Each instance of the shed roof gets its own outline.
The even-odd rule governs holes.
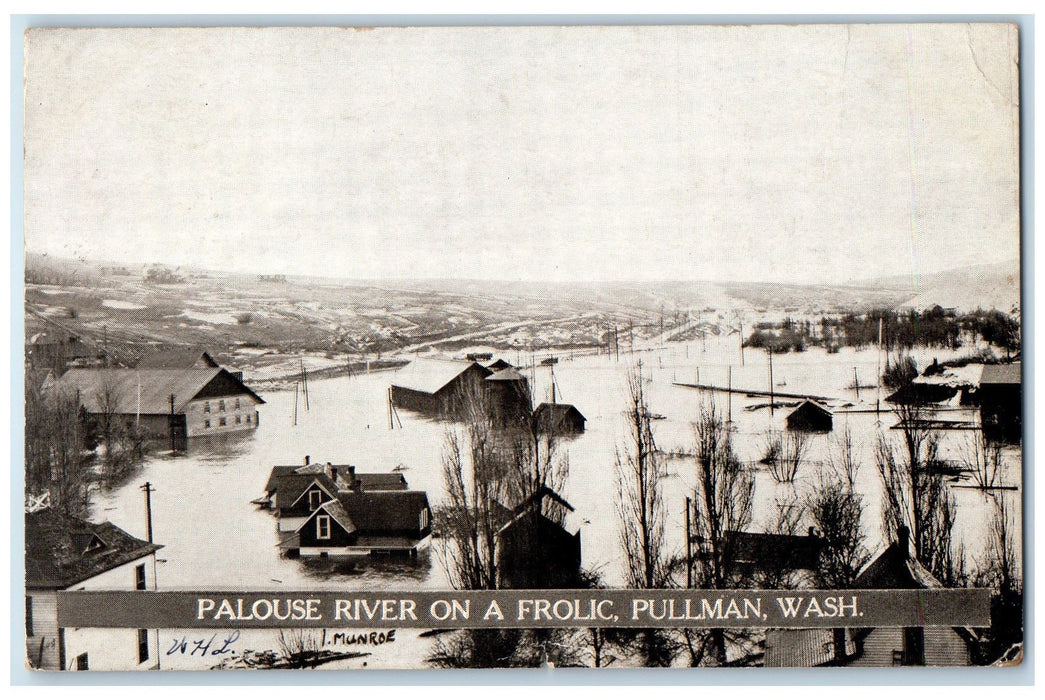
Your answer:
[[[25,515],[26,537],[25,548],[26,588],[63,589],[123,565],[145,557],[160,549],[161,545],[152,544],[136,538],[109,522],[95,523],[60,513],[52,508]]]
[[[473,367],[478,369],[483,376],[489,376],[492,372],[476,362],[466,361],[423,359],[414,359],[407,366],[395,372],[392,383],[395,386],[433,394],[444,388],[460,375]]]
[[[175,395],[174,412],[179,413],[212,381],[221,375],[259,403],[265,402],[240,380],[223,368],[209,368],[178,370],[165,369],[147,370],[96,368],[70,369],[54,385],[60,391],[79,392],[81,402],[88,412],[96,413],[101,412],[101,400],[107,391],[114,397],[117,413],[167,414],[171,412],[170,395]],[[138,398],[140,385],[140,404]]]
[[[1019,385],[1021,382],[1021,361],[1007,364],[984,365],[980,380],[980,385]]]

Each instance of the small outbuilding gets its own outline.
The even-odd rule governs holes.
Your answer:
[[[575,406],[570,404],[548,403],[542,403],[534,410],[533,419],[536,431],[540,433],[565,434],[582,433],[585,429],[586,419]]]
[[[833,428],[833,414],[827,407],[820,403],[810,399],[806,399],[793,411],[786,418],[787,429],[792,431],[813,432],[830,432]]]
[[[1022,430],[1022,411],[1021,362],[1016,362],[1011,364],[985,365],[980,378],[978,393],[983,431],[989,438],[1013,442],[1019,442]]]

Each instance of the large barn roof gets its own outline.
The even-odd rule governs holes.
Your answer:
[[[436,393],[466,371],[473,367],[478,368],[485,377],[493,373],[476,362],[447,360],[423,359],[415,359],[394,374],[392,384],[399,387],[432,394]]]
[[[174,412],[178,413],[214,379],[223,374],[259,403],[265,402],[226,369],[214,368],[179,370],[91,369],[70,369],[56,383],[54,387],[60,391],[79,392],[81,402],[88,412],[99,413],[106,394],[113,397],[117,414],[166,414],[171,412],[170,395],[175,395]]]

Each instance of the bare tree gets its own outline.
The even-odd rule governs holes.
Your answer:
[[[616,454],[618,493],[619,538],[624,553],[626,585],[632,588],[651,589],[671,586],[674,564],[677,559],[668,552],[665,542],[665,512],[662,489],[667,475],[663,459],[657,448],[652,429],[652,417],[645,391],[645,382],[641,362],[627,374],[628,407],[626,414],[627,442]],[[647,666],[669,666],[675,655],[675,645],[668,631],[650,629],[639,632],[636,638],[638,650]]]
[[[953,541],[956,505],[941,474],[927,469],[922,447],[916,453],[899,454],[888,437],[880,433],[877,438],[875,453],[877,465],[884,489],[883,510],[883,522],[887,532],[894,533],[904,526],[910,531],[915,557],[946,586],[960,583],[964,576],[961,552],[955,552]],[[915,443],[905,435],[905,445],[917,444],[930,446],[929,454],[934,451],[935,439],[920,439]]]
[[[856,478],[859,468],[857,457],[857,445],[847,421],[840,432],[838,431],[832,442],[828,455],[828,464],[838,477],[845,482],[846,486],[851,490],[855,489]]]
[[[959,458],[963,466],[970,471],[972,480],[979,489],[986,490],[994,488],[997,484],[1001,469],[1001,444],[990,440],[981,432],[977,435],[969,435],[959,447]]]
[[[695,581],[697,587],[717,589],[745,587],[749,582],[744,571],[737,567],[736,538],[729,533],[743,531],[751,522],[754,483],[735,453],[729,428],[713,402],[702,404],[695,428],[697,485],[694,500],[693,537],[699,544]],[[691,661],[695,665],[704,661],[704,653],[709,650],[712,661],[723,666],[727,660],[727,632],[723,629],[708,630],[698,647],[690,643]]]
[[[852,585],[862,567],[869,559],[870,554],[865,545],[861,524],[863,509],[862,499],[847,481],[822,474],[816,487],[806,498],[806,510],[824,542],[819,558],[816,573],[816,586],[827,589],[848,588]]]
[[[498,532],[516,508],[541,495],[543,488],[559,492],[568,478],[568,460],[557,452],[554,437],[538,435],[528,421],[503,423],[489,404],[489,396],[475,385],[458,397],[459,427],[447,430],[443,454],[443,478],[448,500],[438,511],[439,527],[443,535],[438,552],[453,588],[467,590],[488,590],[498,588],[504,583],[498,555]],[[538,665],[543,655],[563,665],[574,665],[568,630],[493,630],[465,630],[439,638],[427,660],[437,667],[455,668]],[[540,515],[556,523],[562,523],[566,507],[552,499],[538,498],[530,507],[540,508]],[[519,548],[533,557],[540,556],[536,528],[531,532],[521,532],[536,546]],[[512,566],[540,574],[542,561],[512,561]]]
[[[85,417],[77,394],[52,390],[44,391],[34,377],[27,372],[25,383],[25,453],[26,487],[29,492],[37,494],[49,491],[52,507],[78,516],[85,511],[89,501],[90,461],[86,451]]]
[[[627,373],[629,404],[627,413],[628,443],[617,453],[616,464],[619,497],[617,502],[620,528],[620,539],[625,554],[626,580],[629,586],[635,588],[664,588],[670,583],[672,575],[671,557],[667,554],[664,542],[665,514],[662,490],[667,474],[663,460],[657,449],[651,425],[651,415],[646,398],[640,363],[636,369]]]
[[[1023,579],[1020,552],[1020,535],[1018,515],[1014,515],[1004,496],[991,494],[988,498],[993,502],[993,512],[988,533],[988,538],[983,556],[977,563],[972,579],[974,586],[992,589],[991,622],[980,651],[979,663],[992,663],[1015,645],[1024,643]]]
[[[779,483],[793,483],[805,458],[809,443],[808,433],[792,431],[769,431],[765,438],[765,452],[762,462],[768,465],[771,476]]]

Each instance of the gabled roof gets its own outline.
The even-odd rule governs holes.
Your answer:
[[[498,358],[498,359],[486,365],[487,368],[495,372],[503,369],[512,368],[513,366],[508,362],[502,358]]]
[[[853,583],[853,588],[874,589],[928,589],[943,588],[942,584],[919,562],[907,550],[907,542],[893,542],[880,551],[859,573]]]
[[[471,368],[477,368],[482,376],[489,376],[492,372],[476,362],[427,359],[415,359],[403,368],[395,372],[392,382],[393,386],[434,394],[449,384],[460,375]]]
[[[330,500],[336,498],[338,491],[332,480],[320,474],[311,474],[312,479],[307,484],[301,491],[290,507],[294,506],[315,486],[324,492]]]
[[[314,520],[317,515],[324,513],[330,516],[345,532],[350,534],[357,531],[357,527],[348,513],[340,502],[336,500],[331,500],[319,506],[294,532],[300,532]]]
[[[789,415],[790,416],[800,412],[813,411],[824,415],[831,416],[833,415],[831,410],[820,402],[807,398],[800,403]]]
[[[132,414],[139,411],[143,414],[167,414],[171,412],[170,395],[175,395],[174,412],[179,413],[211,382],[220,376],[259,403],[265,403],[262,399],[233,375],[223,368],[176,370],[165,369],[147,370],[97,368],[69,369],[54,385],[58,391],[79,392],[81,402],[88,412],[100,413],[101,398],[108,392],[114,399],[117,413]]]
[[[547,412],[552,420],[561,420],[573,413],[582,420],[587,420],[572,404],[555,403],[555,404],[545,402],[538,405],[534,411],[535,417]]]
[[[421,512],[429,507],[426,491],[374,491],[372,492],[343,492],[338,495],[338,500],[361,532],[408,530],[417,530],[419,526],[419,517]]]
[[[62,514],[52,508],[25,515],[26,536],[25,549],[26,587],[30,589],[63,589],[123,565],[145,557],[158,550],[161,546],[137,539],[109,522],[95,523]]]
[[[211,368],[219,367],[219,363],[205,350],[201,348],[185,347],[155,350],[143,356],[136,365],[136,369],[178,369]]]
[[[547,499],[562,507],[568,512],[574,512],[574,507],[548,486],[541,486],[536,491],[513,508],[509,509],[503,507],[504,521],[497,533],[500,533],[522,519],[533,513],[543,516],[541,512],[543,500]]]
[[[984,365],[980,380],[980,385],[1019,385],[1021,382],[1021,361],[1007,364]]]
[[[290,509],[313,483],[318,483],[332,497],[337,495],[338,489],[331,479],[324,474],[306,474],[289,473],[280,475],[275,488],[276,497],[274,507],[278,509]]]
[[[525,377],[514,368],[509,367],[496,371],[485,379],[488,381],[526,382]]]

